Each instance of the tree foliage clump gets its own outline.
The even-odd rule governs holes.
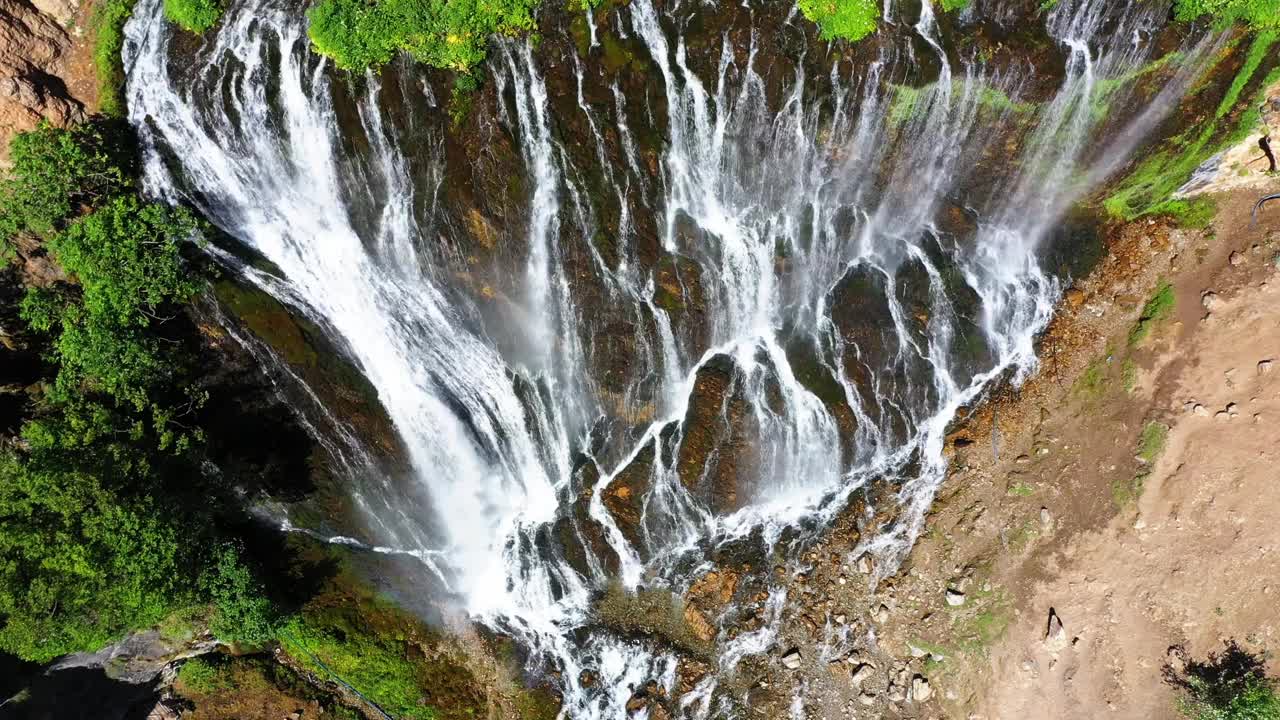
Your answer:
[[[166,17],[188,31],[195,33],[201,33],[215,25],[222,13],[222,7],[217,0],[164,0],[163,6]]]
[[[265,632],[269,611],[234,547],[219,546],[211,517],[210,488],[196,450],[203,433],[193,419],[204,398],[182,338],[181,307],[199,288],[198,279],[183,258],[182,248],[201,228],[190,212],[139,198],[127,146],[109,124],[63,129],[40,127],[13,140],[11,177],[0,185],[0,237],[10,243],[19,235],[42,245],[69,280],[29,287],[20,311],[32,330],[46,338],[51,375],[15,442],[0,443],[0,649],[40,663],[69,652],[98,648],[128,631],[153,625],[178,606],[209,603],[217,606],[219,629],[230,639],[258,640]]]
[[[533,14],[540,0],[376,0],[320,0],[308,13],[310,38],[318,50],[344,69],[357,70],[384,65],[403,50],[419,61],[434,67],[466,71],[484,59],[487,41],[491,35],[513,35],[531,30],[535,27]]]
[[[826,40],[843,39],[854,41],[859,40],[875,31],[880,8],[875,0],[798,0],[798,8],[805,17],[818,25],[821,37]]]
[[[1280,694],[1275,680],[1265,675],[1265,659],[1260,653],[1251,653],[1234,641],[1229,641],[1221,653],[1214,653],[1202,661],[1193,660],[1177,667],[1167,665],[1164,670],[1165,680],[1181,691],[1177,706],[1181,715],[1189,720],[1277,720],[1280,716]],[[1181,648],[1175,653],[1181,656]]]
[[[1275,0],[1175,0],[1174,7],[1175,17],[1181,21],[1191,21],[1204,16],[1211,17],[1216,24],[1225,25],[1235,22],[1241,22],[1259,29],[1272,28],[1280,28],[1280,10],[1277,6]]]

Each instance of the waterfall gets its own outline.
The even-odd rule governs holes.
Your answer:
[[[1063,211],[1137,141],[1095,157],[1089,141],[1110,116],[1094,108],[1102,81],[1114,83],[1151,58],[1150,38],[1166,20],[1141,1],[1066,0],[1034,16],[1065,56],[1060,87],[1039,104],[1017,101],[1032,68],[1002,67],[949,51],[943,26],[928,3],[906,24],[907,3],[884,2],[885,29],[865,62],[848,61],[812,42],[782,80],[764,69],[764,26],[692,45],[684,32],[689,16],[717,9],[639,0],[588,21],[590,49],[607,33],[626,39],[653,74],[642,98],[582,57],[551,65],[529,43],[495,39],[485,71],[497,102],[485,128],[518,144],[520,227],[499,229],[514,247],[496,250],[500,288],[477,288],[448,174],[449,121],[424,70],[402,63],[386,74],[339,74],[308,47],[303,13],[285,0],[231,2],[216,33],[192,48],[162,19],[161,0],[141,0],[127,29],[128,104],[144,145],[147,192],[193,206],[264,263],[223,262],[332,331],[376,390],[409,456],[406,476],[352,473],[366,535],[341,542],[420,558],[431,582],[474,618],[514,637],[560,672],[567,718],[622,718],[633,689],[653,680],[672,688],[678,659],[669,651],[620,638],[595,624],[593,602],[609,583],[685,590],[715,548],[750,540],[764,553],[802,546],[871,486],[892,487],[893,519],[864,536],[858,551],[879,555],[878,572],[891,572],[909,551],[945,473],[944,434],[954,415],[1004,377],[1018,383],[1036,368],[1033,340],[1049,321],[1063,281],[1041,266],[1042,246]],[[718,646],[717,669],[728,674],[745,657],[767,651],[789,598],[776,586],[763,604],[764,625]],[[716,701],[714,673],[679,701],[690,717],[707,717]],[[1009,12],[982,0],[964,12],[965,22],[1009,22]],[[994,171],[984,154],[999,141],[1019,148]],[[1126,122],[1139,129],[1157,122],[1165,104]],[[1212,43],[1202,39],[1183,62],[1193,68]],[[664,129],[660,153],[643,143],[654,127]],[[1195,75],[1187,70],[1167,90],[1179,94]]]

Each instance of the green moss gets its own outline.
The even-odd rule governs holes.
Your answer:
[[[1141,495],[1148,477],[1148,473],[1141,473],[1127,480],[1123,479],[1112,482],[1111,488],[1113,503],[1117,509],[1122,510],[1134,504]]]
[[[1132,393],[1137,388],[1137,376],[1138,372],[1137,365],[1130,359],[1126,359],[1123,363],[1121,369],[1121,376],[1123,389],[1128,393]]]
[[[1258,124],[1258,112],[1252,98],[1248,98],[1247,107],[1233,127],[1224,127],[1223,122],[1241,103],[1241,97],[1280,36],[1280,32],[1272,30],[1258,33],[1251,43],[1241,66],[1217,106],[1212,118],[1168,141],[1158,150],[1150,154],[1129,173],[1103,203],[1105,210],[1114,217],[1129,220],[1148,215],[1165,213],[1186,217],[1191,221],[1203,221],[1205,209],[1170,205],[1170,196],[1190,178],[1195,169],[1215,153],[1238,142]],[[1280,75],[1278,69],[1257,85],[1259,93]]]
[[[797,5],[804,16],[817,24],[822,38],[826,40],[843,39],[854,41],[860,40],[876,30],[876,21],[880,14],[879,4],[874,0],[798,0]]]
[[[1087,365],[1073,385],[1073,392],[1086,399],[1093,400],[1100,398],[1105,393],[1107,382],[1107,357],[1103,356],[1095,359]]]
[[[256,335],[275,349],[289,364],[307,367],[316,367],[320,357],[286,307],[266,292],[228,280],[222,280],[214,284],[214,295]]]
[[[89,24],[93,39],[93,64],[98,87],[99,111],[108,117],[122,117],[125,113],[123,96],[124,74],[121,54],[124,41],[124,26],[131,15],[136,0],[105,0],[95,5]]]
[[[222,13],[223,7],[215,0],[164,0],[163,4],[165,16],[170,20],[189,32],[201,33],[215,25]]]
[[[950,12],[956,10],[967,8],[972,2],[972,0],[940,0],[939,3],[944,12]]]
[[[309,603],[280,632],[281,647],[301,666],[323,678],[341,678],[394,717],[405,720],[443,720],[484,716],[485,701],[473,675],[443,648],[441,639],[415,618],[348,578],[337,581]]]
[[[232,689],[233,685],[230,675],[227,671],[228,665],[214,658],[196,657],[185,662],[179,670],[177,680],[180,690],[185,694],[200,696]]]
[[[1140,317],[1131,331],[1128,338],[1129,346],[1136,346],[1142,343],[1159,324],[1172,315],[1175,307],[1176,299],[1172,285],[1163,281],[1158,287],[1155,293],[1143,307]]]

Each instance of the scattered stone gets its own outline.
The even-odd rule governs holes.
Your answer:
[[[802,656],[799,650],[794,648],[782,656],[782,663],[784,667],[790,670],[796,670],[801,666]]]
[[[1224,411],[1219,411],[1214,414],[1215,421],[1222,422],[1228,421],[1231,419],[1231,415],[1227,411],[1223,410]]]
[[[1201,296],[1201,302],[1203,307],[1207,310],[1211,310],[1218,305],[1219,298],[1218,298],[1217,294],[1209,290],[1205,290]]]
[[[1052,650],[1057,651],[1065,647],[1067,642],[1064,626],[1056,612],[1056,608],[1050,608],[1049,613],[1047,626],[1044,640],[1046,645]]]
[[[879,624],[885,623],[889,618],[889,608],[883,602],[879,607],[874,610],[872,616],[875,622]]]
[[[1207,417],[1209,413],[1208,409],[1202,405],[1196,404],[1193,409],[1193,413],[1197,416],[1203,417]]]
[[[865,706],[870,706],[874,704],[876,697],[874,693],[869,691],[864,690],[860,695],[859,698],[860,703]]]
[[[945,597],[947,605],[954,607],[962,606],[965,602],[966,598],[965,593],[954,589],[948,588],[945,593]]]
[[[1272,371],[1273,360],[1268,359],[1257,362],[1257,370],[1258,374],[1266,374]]]
[[[842,614],[838,614],[833,618],[836,623],[840,625],[844,625],[847,623],[847,619],[846,615]]]
[[[893,703],[901,702],[906,699],[905,693],[904,693],[902,688],[895,684],[891,684],[888,691],[888,699]]]
[[[911,657],[916,658],[920,658],[925,657],[928,653],[928,651],[911,644],[908,645]]]
[[[1238,266],[1244,263],[1246,257],[1241,253],[1237,251],[1233,251],[1229,257],[1229,261],[1232,266]]]
[[[921,675],[918,674],[913,677],[911,685],[911,697],[916,702],[926,702],[933,696],[933,690],[927,679]]]
[[[1016,457],[1015,462],[1018,464],[1026,464],[1031,461],[1031,457],[1029,455],[1023,454]]]
[[[869,663],[862,662],[855,666],[851,675],[851,682],[856,687],[860,686],[863,682],[870,678],[874,673],[874,667]]]
[[[1039,515],[1041,526],[1046,530],[1052,529],[1053,524],[1053,517],[1047,507],[1041,507]]]
[[[1084,292],[1076,288],[1069,288],[1064,293],[1064,299],[1069,306],[1073,308],[1081,306],[1084,302],[1085,297]]]

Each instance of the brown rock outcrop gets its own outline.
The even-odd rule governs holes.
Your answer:
[[[34,128],[43,119],[58,125],[82,121],[86,118],[85,102],[70,95],[68,78],[74,64],[78,73],[91,73],[91,66],[71,62],[74,39],[61,22],[70,22],[75,10],[75,6],[65,0],[40,0],[39,6],[20,0],[0,0],[0,166],[8,166],[8,144],[13,135]]]

